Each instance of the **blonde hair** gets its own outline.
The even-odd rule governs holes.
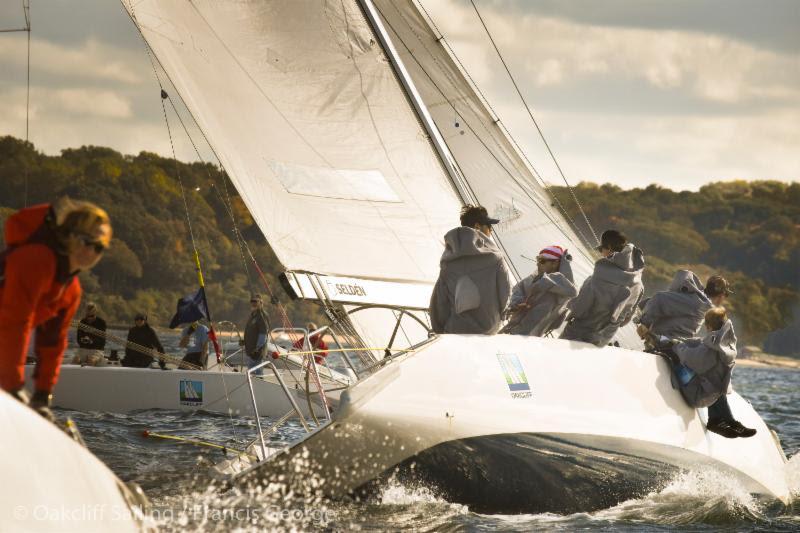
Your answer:
[[[94,238],[98,228],[103,225],[109,225],[109,231],[98,238],[98,242],[108,247],[112,236],[110,219],[106,211],[90,202],[74,200],[67,197],[62,197],[53,203],[52,207],[55,215],[55,231],[60,244],[70,251],[77,245],[74,237],[79,236]]]
[[[716,331],[722,328],[728,319],[727,313],[725,308],[720,306],[721,307],[714,307],[708,310],[705,315],[705,325],[712,331]]]

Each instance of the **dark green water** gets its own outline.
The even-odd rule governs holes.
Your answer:
[[[489,516],[473,513],[466,507],[441,500],[425,489],[391,485],[384,488],[380,500],[367,503],[344,503],[272,500],[267,493],[218,493],[209,474],[208,464],[223,459],[220,452],[141,436],[144,429],[223,442],[235,434],[239,443],[252,438],[254,431],[251,420],[210,414],[152,410],[123,415],[69,412],[78,423],[90,448],[124,480],[137,482],[146,490],[153,504],[152,522],[164,531],[241,531],[270,529],[387,530],[410,529],[422,531],[554,530],[691,531],[800,531],[800,499],[787,508],[780,503],[756,502],[737,482],[713,470],[689,472],[678,475],[658,491],[602,511],[561,516],[552,514]],[[800,439],[800,371],[768,369],[737,368],[734,380],[738,392],[752,403],[768,424],[777,429],[789,461],[787,470],[792,488],[800,490]],[[299,427],[285,429],[280,439],[299,434]]]

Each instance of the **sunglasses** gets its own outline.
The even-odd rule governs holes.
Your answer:
[[[91,246],[97,254],[103,253],[107,248],[106,244],[99,241],[93,240],[88,237],[80,237],[81,242],[86,246]]]
[[[551,259],[537,258],[536,261],[537,264],[542,264],[550,262],[554,262],[558,260],[555,259]]]

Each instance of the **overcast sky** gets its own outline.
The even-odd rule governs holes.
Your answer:
[[[708,181],[739,179],[774,179],[800,182],[800,0],[612,0],[582,1],[552,0],[475,0],[570,181],[614,182],[626,188],[656,183],[675,189],[696,189]],[[170,155],[156,83],[141,40],[121,5],[111,0],[32,0],[31,103],[30,140],[47,154],[86,144],[110,146],[127,154],[147,150]],[[541,145],[468,0],[422,0],[496,110],[549,181],[558,181],[542,153]],[[25,135],[25,33],[0,33],[0,134]],[[1,0],[0,29],[25,26],[20,0]],[[178,158],[192,159],[191,149],[179,139]]]

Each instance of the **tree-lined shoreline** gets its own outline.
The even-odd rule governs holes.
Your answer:
[[[177,162],[148,152],[127,156],[108,148],[92,146],[63,150],[59,156],[42,155],[30,143],[8,136],[0,138],[0,222],[20,207],[50,201],[61,195],[93,201],[108,210],[115,228],[114,243],[102,262],[90,273],[81,274],[86,300],[94,300],[111,323],[127,324],[135,312],[147,312],[152,324],[167,324],[178,298],[194,290],[197,284],[192,250],[178,174],[185,190],[192,227],[205,272],[207,291],[215,320],[229,320],[242,325],[249,310],[247,303],[251,291],[266,292],[247,256],[238,245],[229,209],[244,240],[266,274],[270,285],[296,323],[320,318],[317,305],[289,301],[278,284],[279,264],[242,201],[222,170],[211,164]],[[644,250],[648,263],[644,278],[648,295],[665,288],[678,268],[690,268],[703,278],[713,273],[721,273],[733,281],[736,292],[729,304],[744,342],[759,345],[769,332],[788,326],[800,299],[800,185],[772,181],[736,182],[709,183],[697,192],[678,192],[656,186],[627,190],[607,184],[580,183],[574,190],[597,231],[611,227],[621,229]],[[552,190],[576,221],[582,219],[568,191],[560,186]],[[589,229],[580,225],[579,229],[589,236]]]

